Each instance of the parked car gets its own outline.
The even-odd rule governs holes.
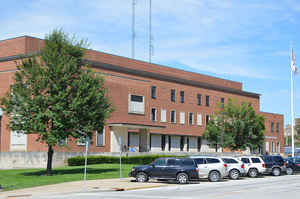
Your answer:
[[[280,176],[282,172],[286,172],[286,167],[284,159],[279,155],[264,155],[260,157],[264,160],[266,167],[266,174],[271,174],[275,176]]]
[[[286,173],[289,175],[291,175],[297,172],[300,172],[300,156],[296,156],[294,157],[288,157],[286,160]]]
[[[232,157],[221,157],[223,161],[223,162],[227,164],[227,167],[228,177],[234,180],[238,179],[241,177],[239,176],[244,176],[246,174],[245,167],[244,163],[236,158]]]
[[[199,178],[208,178],[209,181],[214,182],[220,181],[223,178],[228,175],[227,168],[227,164],[223,162],[223,161],[221,158],[212,156],[190,156],[190,158],[194,159],[198,167],[199,171]]]
[[[152,163],[148,165],[144,165],[138,166],[132,168],[130,173],[129,174],[130,177],[135,177],[137,182],[146,182],[151,178],[162,180],[177,180],[178,183],[183,184],[187,183],[192,180],[199,180],[199,170],[194,160],[190,158],[185,158],[181,159],[177,158],[158,158]]]
[[[248,175],[250,177],[257,177],[257,176],[262,174],[265,173],[266,169],[265,163],[261,157],[253,156],[242,156],[237,158],[244,163],[245,171],[246,175]]]

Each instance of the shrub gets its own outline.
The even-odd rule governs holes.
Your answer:
[[[152,162],[156,159],[162,157],[186,157],[184,156],[164,155],[160,155],[156,154],[158,155],[149,155],[129,156],[122,156],[122,163],[125,164],[138,164],[136,165],[144,164],[148,164]],[[88,156],[87,160],[87,164],[93,164],[113,163],[118,163],[121,161],[120,160],[119,156]],[[77,166],[84,165],[85,161],[85,157],[83,156],[77,156],[68,159],[68,165],[71,166]]]

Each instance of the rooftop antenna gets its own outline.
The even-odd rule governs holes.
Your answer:
[[[151,59],[152,57],[152,53],[153,49],[152,42],[152,0],[149,0],[149,63],[153,62],[152,61]]]
[[[135,31],[135,10],[136,0],[132,0],[132,44],[131,48],[132,52],[131,51],[132,55],[132,59],[136,58],[135,57],[135,36],[136,38]]]

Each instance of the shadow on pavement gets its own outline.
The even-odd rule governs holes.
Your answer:
[[[68,169],[70,168],[66,169],[62,169],[56,170],[55,169],[52,171],[52,175],[58,175],[75,174],[82,173],[84,169],[80,168]],[[110,168],[104,168],[100,169],[96,168],[87,168],[87,173],[92,174],[98,174],[107,172],[111,172],[118,171],[118,169]],[[46,171],[44,170],[40,170],[42,171],[31,172],[27,172],[21,173],[21,175],[28,176],[39,176],[46,175]]]

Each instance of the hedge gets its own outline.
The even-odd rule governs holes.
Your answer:
[[[122,163],[125,164],[148,164],[152,162],[156,159],[162,157],[184,157],[184,156],[164,155],[140,155],[138,156],[122,156]],[[87,160],[87,164],[89,165],[94,164],[113,163],[119,163],[120,161],[120,157],[116,156],[88,156]],[[84,165],[85,161],[85,157],[81,156],[77,156],[68,159],[68,165],[71,166],[77,166]]]

